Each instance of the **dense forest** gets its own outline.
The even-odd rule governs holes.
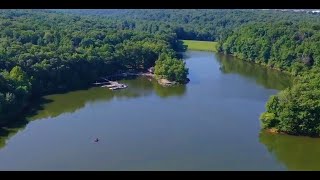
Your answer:
[[[244,60],[261,64],[276,69],[288,72],[297,77],[293,86],[270,98],[266,106],[267,112],[261,115],[262,124],[264,128],[274,128],[282,132],[299,135],[320,135],[320,120],[318,80],[319,79],[320,47],[320,15],[300,12],[269,10],[197,10],[193,9],[183,10],[140,10],[0,10],[0,17],[0,112],[0,123],[6,123],[5,119],[18,113],[27,104],[30,97],[65,90],[85,87],[100,77],[120,71],[126,71],[131,70],[142,71],[154,65],[156,77],[182,82],[187,78],[188,70],[177,52],[186,50],[180,39],[218,41],[218,50],[226,54],[231,54]]]
[[[171,32],[176,33],[179,39],[196,40],[217,41],[228,36],[233,30],[246,24],[254,22],[273,22],[286,21],[288,20],[294,22],[306,22],[310,21],[320,23],[319,14],[310,14],[303,12],[299,12],[271,10],[226,9],[148,9],[142,9],[118,10],[114,9],[102,10],[86,10],[54,10],[60,13],[69,13],[81,15],[96,16],[102,18],[108,17],[113,20],[116,25],[124,29],[134,29],[151,33]]]
[[[221,40],[220,43],[219,50],[227,54],[232,54],[244,60],[250,61],[266,65],[270,67],[290,72],[294,75],[296,75],[304,70],[312,68],[314,66],[318,66],[320,62],[320,27],[319,23],[313,22],[302,22],[300,23],[288,21],[284,22],[252,23],[240,28],[234,31],[231,35],[226,38]]]
[[[101,77],[120,71],[126,71],[130,70],[141,71],[155,65],[156,60],[164,61],[155,67],[160,69],[168,63],[178,65],[171,67],[170,71],[163,72],[169,74],[171,80],[184,81],[188,72],[183,61],[179,59],[176,51],[182,51],[182,47],[174,33],[158,34],[121,29],[116,26],[107,18],[103,19],[92,17],[82,17],[64,14],[59,14],[42,10],[0,10],[0,17],[0,117],[0,123],[6,123],[6,120],[17,115],[27,104],[30,97],[66,90],[82,88],[87,86]],[[175,76],[181,69],[183,76]],[[166,74],[157,73],[160,76],[166,76]],[[167,60],[159,57],[169,58]]]

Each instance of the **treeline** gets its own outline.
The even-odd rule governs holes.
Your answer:
[[[231,54],[245,60],[266,65],[267,66],[288,72],[296,76],[292,87],[288,88],[276,95],[271,97],[266,105],[266,112],[261,115],[262,127],[266,129],[272,129],[275,131],[296,135],[320,136],[320,72],[319,68],[320,62],[320,24],[312,22],[298,22],[284,21],[282,22],[254,23],[246,25],[236,30],[229,36],[219,42],[219,50],[227,54]]]
[[[180,83],[184,83],[187,82],[188,68],[185,67],[185,62],[179,60],[171,57],[166,54],[161,54],[159,58],[156,62],[155,65],[155,69],[154,74],[155,74],[157,78],[163,78],[167,79],[171,81],[176,81]]]
[[[72,15],[53,13],[49,11],[39,10],[0,10],[0,123],[6,123],[6,119],[18,114],[27,103],[29,99],[32,95],[37,96],[54,92],[85,87],[100,77],[120,71],[126,71],[130,70],[141,71],[155,65],[156,60],[163,54],[171,60],[179,61],[185,70],[183,61],[177,58],[176,51],[183,50],[182,43],[177,40],[177,36],[173,33],[159,34],[152,34],[144,32],[125,30],[114,25],[112,21],[106,18],[102,19],[94,17],[81,17]]]
[[[179,39],[194,40],[217,41],[223,38],[228,37],[232,30],[236,29],[246,24],[254,22],[278,22],[284,20],[289,20],[295,22],[304,22],[311,21],[320,23],[319,19],[319,15],[314,14],[300,13],[289,11],[285,12],[274,10],[224,9],[143,9],[124,9],[120,10],[114,9],[109,9],[107,10],[55,10],[61,13],[71,13],[81,15],[97,16],[101,18],[105,18],[107,17],[113,20],[116,25],[124,29],[133,29],[150,33],[154,33],[171,32],[176,33]]]
[[[269,100],[266,105],[266,112],[263,113],[260,118],[262,122],[263,128],[268,129],[273,129],[279,132],[283,132],[294,135],[320,136],[320,69],[317,67],[303,73],[296,78],[292,87],[286,89],[275,96],[271,96]]]
[[[250,61],[266,65],[270,67],[286,71],[288,71],[294,75],[297,75],[298,73],[316,66],[320,64],[320,26],[318,23],[308,22],[302,22],[298,23],[289,21],[285,21],[281,22],[255,23],[246,25],[235,31],[228,37],[219,41],[219,50],[227,54],[232,54],[244,60]]]

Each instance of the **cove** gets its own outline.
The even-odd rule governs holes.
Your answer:
[[[320,140],[316,139],[283,135],[272,135],[261,131],[260,127],[259,116],[265,109],[265,104],[270,96],[289,86],[292,78],[280,72],[239,60],[233,57],[209,52],[187,51],[185,55],[190,80],[189,84],[172,87],[162,87],[155,80],[144,77],[122,80],[129,87],[123,90],[113,91],[99,87],[62,94],[51,95],[43,97],[40,103],[26,119],[29,123],[20,123],[4,131],[0,131],[0,170],[320,170],[320,159],[316,158],[320,148]],[[95,138],[99,138],[99,142],[94,142]]]

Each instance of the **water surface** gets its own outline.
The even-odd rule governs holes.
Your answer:
[[[130,86],[125,90],[113,91],[98,87],[69,93],[52,95],[44,97],[40,106],[35,107],[35,111],[32,116],[27,117],[29,123],[21,123],[10,129],[0,132],[0,170],[7,170],[283,170],[320,169],[320,159],[316,157],[320,150],[320,141],[316,139],[278,135],[272,135],[260,132],[259,116],[265,109],[265,104],[269,96],[290,85],[291,79],[287,75],[252,64],[237,60],[232,57],[206,52],[189,51],[186,55],[186,61],[190,73],[189,77],[191,81],[186,85],[168,88],[162,87],[152,79],[141,78],[122,81]],[[101,140],[97,143],[93,142],[96,137]]]

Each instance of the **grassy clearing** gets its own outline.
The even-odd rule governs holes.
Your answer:
[[[208,51],[217,52],[216,45],[217,47],[217,42],[209,41],[204,41],[188,40],[183,40],[184,45],[187,45],[188,46],[188,50],[193,50],[204,51]]]

